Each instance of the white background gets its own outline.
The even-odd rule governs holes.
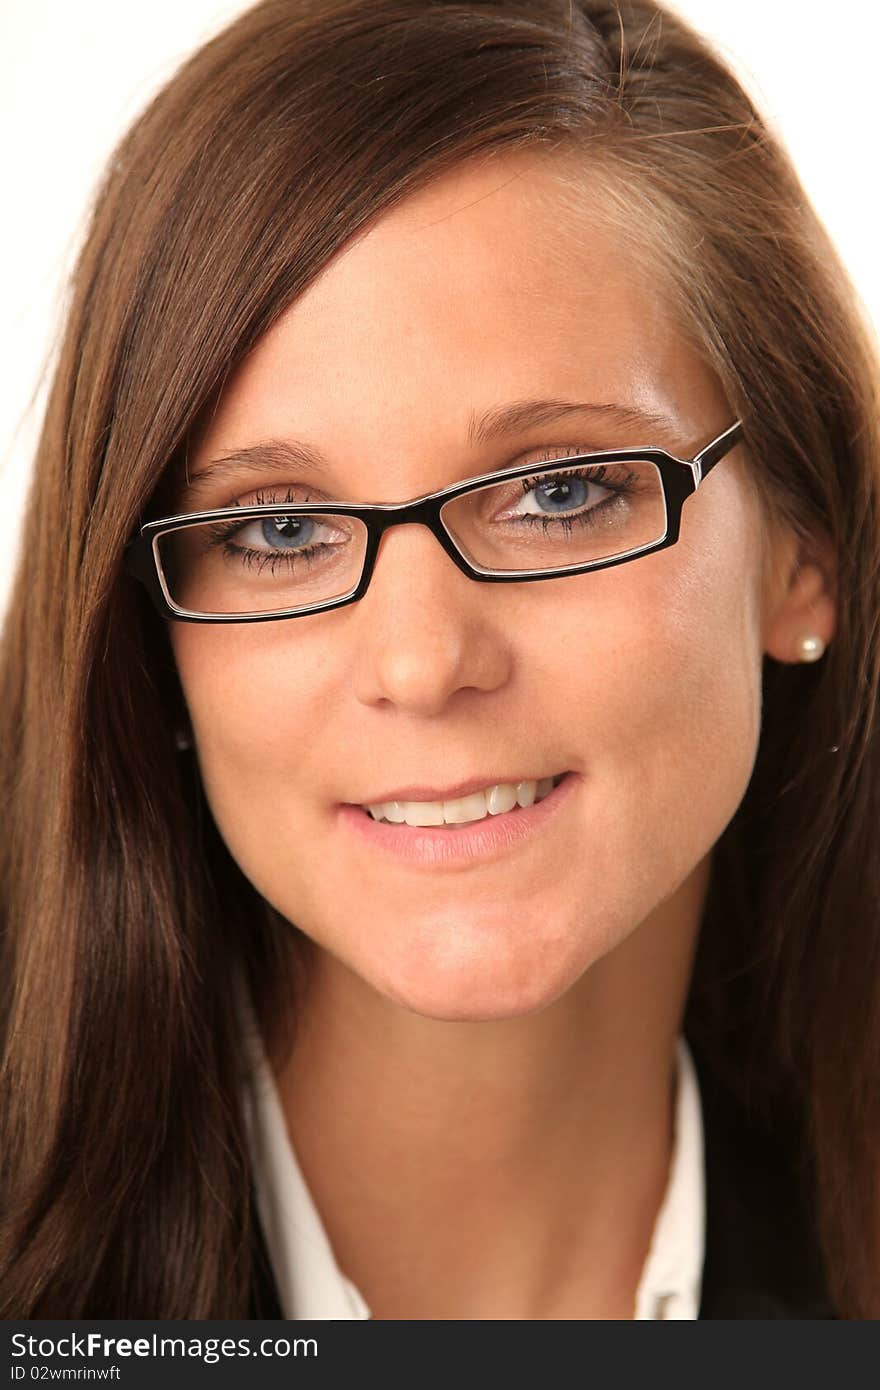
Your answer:
[[[102,165],[124,129],[156,89],[198,43],[247,6],[227,0],[154,0],[142,5],[123,0],[0,0],[0,126],[3,136],[4,209],[0,223],[0,299],[4,332],[0,349],[0,609],[2,614],[15,556],[17,530],[61,308],[64,283],[77,247],[86,204]],[[807,0],[676,0],[675,9],[713,41],[732,64],[786,143],[808,193],[839,248],[875,324],[880,324],[880,269],[878,263],[877,53],[880,49],[880,4],[873,0],[836,4]]]

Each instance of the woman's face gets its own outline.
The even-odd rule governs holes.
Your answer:
[[[762,627],[772,596],[763,592],[758,508],[740,447],[720,463],[685,506],[678,544],[605,571],[535,583],[477,584],[460,572],[424,526],[395,527],[382,540],[371,586],[362,601],[340,609],[285,621],[224,625],[170,624],[205,791],[221,834],[246,877],[279,912],[384,997],[422,1014],[447,1019],[514,1017],[553,1001],[655,912],[704,861],[744,795],[759,734]],[[218,456],[268,440],[300,441],[325,455],[321,472],[228,478],[181,499],[185,510],[253,501],[259,486],[304,485],[303,497],[396,503],[494,469],[580,450],[658,444],[686,458],[731,423],[731,412],[708,370],[677,330],[646,274],[593,212],[553,217],[560,186],[549,157],[508,155],[446,176],[393,210],[344,250],[260,342],[230,384],[189,462],[190,480]],[[351,809],[407,787],[441,792],[463,783],[534,779],[573,772],[523,838],[473,857],[433,863],[399,853],[356,825]],[[468,442],[471,416],[532,398],[617,406],[618,412],[586,408],[479,443]]]

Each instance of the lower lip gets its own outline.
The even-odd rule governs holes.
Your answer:
[[[546,797],[529,807],[517,807],[510,811],[460,826],[441,827],[413,827],[376,821],[358,806],[343,803],[338,810],[340,824],[362,839],[371,849],[428,867],[454,867],[497,858],[532,839],[553,824],[570,799],[580,779],[578,774],[568,771]]]

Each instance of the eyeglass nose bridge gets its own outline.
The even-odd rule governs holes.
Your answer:
[[[494,576],[485,576],[471,565],[456,545],[451,535],[446,529],[441,518],[441,509],[447,498],[430,497],[404,503],[375,506],[365,520],[368,532],[360,582],[352,597],[360,598],[366,592],[373,574],[381,542],[386,533],[395,527],[405,525],[420,525],[426,527],[435,537],[447,555],[461,572],[470,578],[494,578]]]

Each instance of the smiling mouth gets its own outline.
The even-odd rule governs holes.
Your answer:
[[[445,801],[427,802],[386,802],[359,807],[365,815],[378,822],[402,827],[441,829],[451,831],[458,831],[493,817],[503,816],[511,811],[527,809],[543,800],[562,780],[566,773],[537,780],[527,779],[517,783],[496,784],[469,795]]]

